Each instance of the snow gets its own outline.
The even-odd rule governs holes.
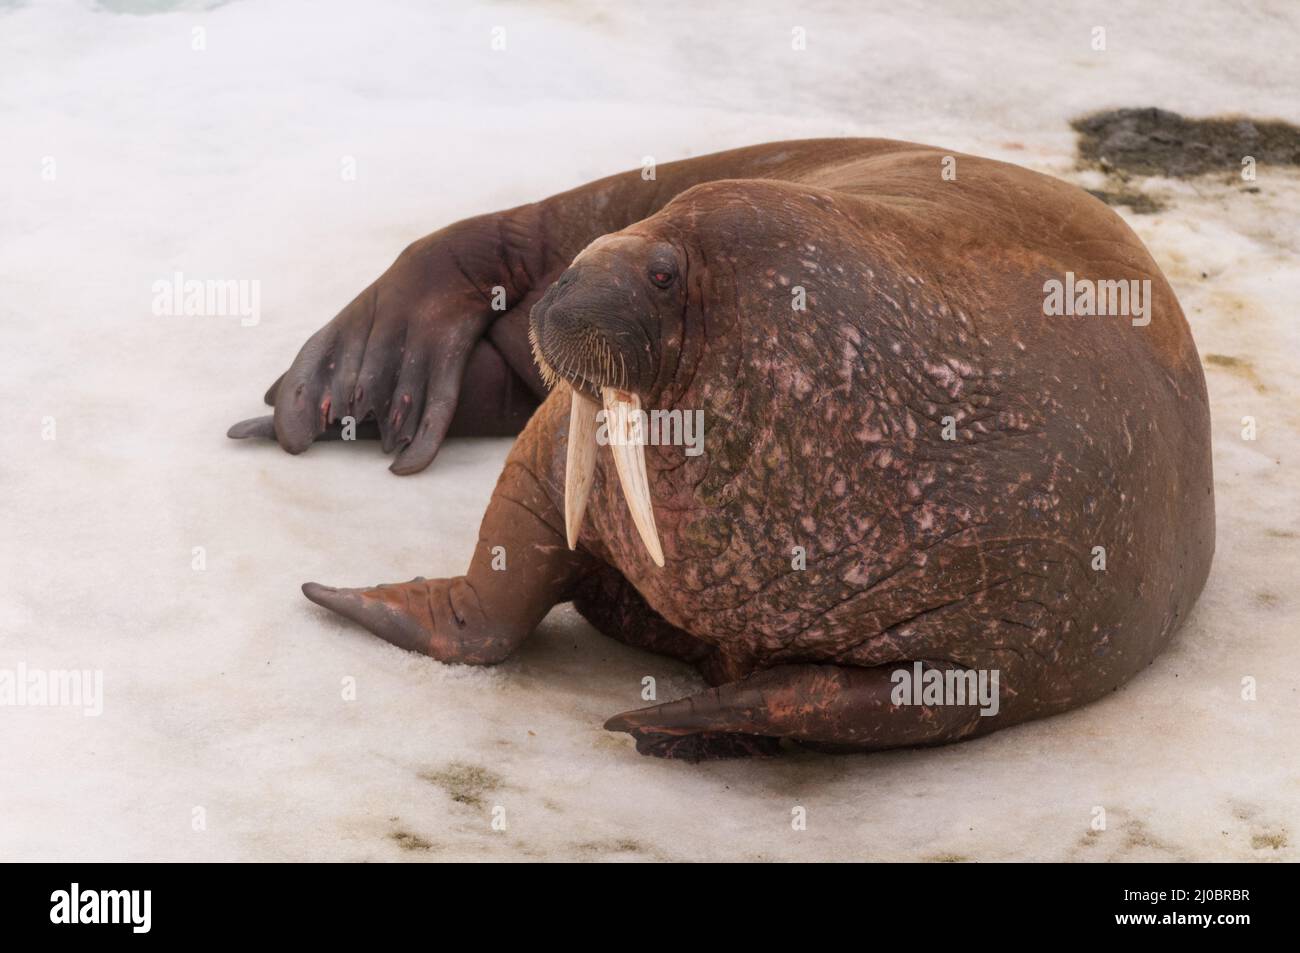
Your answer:
[[[297,590],[303,580],[358,584],[462,572],[509,441],[454,441],[425,474],[397,479],[375,445],[320,445],[301,457],[224,439],[227,425],[259,411],[261,394],[305,339],[417,237],[468,214],[528,201],[616,170],[768,139],[881,134],[1007,159],[1096,188],[1097,174],[1075,171],[1069,118],[1093,109],[1154,104],[1191,115],[1240,114],[1299,121],[1300,62],[1292,51],[1300,10],[1279,2],[1251,9],[1140,2],[1048,9],[1033,3],[855,5],[448,3],[277,0],[213,3],[51,1],[0,5],[0,184],[0,396],[3,406],[0,668],[102,670],[103,715],[68,707],[0,707],[0,859],[324,860],[535,859],[1298,859],[1300,784],[1297,768],[1300,481],[1296,481],[1300,174],[1260,166],[1257,195],[1224,178],[1138,183],[1171,203],[1163,213],[1127,217],[1173,280],[1202,352],[1240,360],[1207,363],[1214,429],[1220,543],[1203,600],[1170,650],[1116,696],[1080,711],[953,747],[847,758],[813,756],[695,766],[642,758],[601,722],[640,703],[641,678],[655,675],[661,700],[698,689],[693,671],[599,637],[567,607],[557,608],[517,656],[493,671],[450,667],[399,651],[309,605]],[[185,277],[260,282],[260,319],[155,315],[152,284]],[[1257,419],[1258,439],[1241,439],[1242,417]],[[1091,49],[1093,27],[1106,27],[1107,51]],[[807,830],[791,829],[794,808],[807,809]],[[1257,680],[1257,700],[1241,699],[1246,676]],[[791,49],[794,27],[806,30],[807,49]]]

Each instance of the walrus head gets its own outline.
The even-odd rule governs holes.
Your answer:
[[[601,237],[582,251],[530,312],[530,335],[534,356],[548,385],[564,382],[597,401],[606,386],[646,396],[655,388],[662,366],[664,331],[679,320],[685,301],[681,277],[685,264],[684,256],[673,243],[648,235],[627,231]]]
[[[656,391],[674,364],[686,302],[685,280],[686,258],[675,244],[654,236],[627,231],[599,238],[582,252],[530,312],[530,336],[534,357],[548,386],[566,384],[572,394],[565,490],[566,528],[570,548],[575,547],[595,471],[599,412],[603,404],[610,448],[632,519],[655,564],[662,567],[664,560],[654,519],[644,457],[644,436],[640,428],[642,399]]]

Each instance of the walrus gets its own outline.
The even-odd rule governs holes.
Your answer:
[[[1208,401],[1197,349],[1175,296],[1148,251],[1116,214],[1078,187],[1010,164],[902,141],[828,139],[764,144],[612,176],[535,203],[459,222],[418,241],[307,344],[266,396],[275,414],[235,425],[231,437],[272,436],[292,454],[356,421],[376,432],[402,475],[427,467],[447,435],[519,433],[497,483],[466,575],[357,589],[304,584],[304,595],[398,646],[448,662],[488,665],[507,659],[555,604],[570,601],[594,627],[619,641],[694,664],[712,688],[688,697],[614,715],[604,727],[633,735],[640,753],[693,760],[774,753],[793,744],[842,753],[952,742],[1081,706],[1115,690],[1152,660],[1185,620],[1208,575],[1215,541]],[[644,437],[649,413],[703,415],[703,452]]]

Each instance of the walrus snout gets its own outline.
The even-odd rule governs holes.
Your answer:
[[[671,246],[634,235],[603,236],[582,252],[530,312],[530,335],[535,359],[548,385],[563,380],[597,401],[603,387],[644,394],[652,388],[659,370],[661,333],[665,308],[681,308],[674,285],[677,274],[676,255]]]
[[[655,347],[644,325],[645,302],[615,276],[604,274],[582,275],[572,268],[534,307],[530,314],[530,334],[536,360],[550,386],[562,379],[594,397],[604,385],[629,390],[639,390],[653,380]]]

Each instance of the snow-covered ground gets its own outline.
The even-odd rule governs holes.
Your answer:
[[[224,438],[228,424],[259,412],[261,395],[306,338],[413,239],[459,217],[540,197],[612,171],[763,140],[825,135],[877,135],[918,140],[1019,162],[1096,188],[1099,176],[1076,172],[1070,118],[1098,108],[1155,105],[1198,117],[1230,112],[1300,121],[1299,8],[1160,3],[1075,4],[1063,12],[1028,3],[755,4],[426,3],[413,1],[0,2],[0,495],[0,668],[102,670],[103,715],[50,707],[0,707],[0,859],[1078,859],[1296,859],[1300,854],[1300,589],[1300,387],[1293,371],[1300,354],[1300,174],[1261,166],[1255,194],[1227,177],[1137,184],[1170,203],[1163,213],[1128,217],[1175,285],[1206,361],[1214,420],[1219,531],[1216,564],[1201,603],[1170,651],[1117,695],[1081,711],[953,747],[841,759],[811,755],[696,766],[637,757],[627,737],[601,731],[604,717],[638,704],[641,677],[655,674],[664,700],[701,684],[687,668],[604,640],[565,607],[556,610],[516,658],[491,671],[449,667],[393,649],[304,601],[302,580],[358,584],[461,572],[509,441],[454,441],[423,475],[394,478],[375,444],[318,446],[302,457]],[[180,271],[188,278],[259,281],[261,318],[156,316],[152,285]],[[1242,440],[1242,417],[1257,419],[1258,439]],[[807,830],[792,830],[792,808],[807,809]],[[1096,26],[1106,28],[1106,51],[1091,48]]]

